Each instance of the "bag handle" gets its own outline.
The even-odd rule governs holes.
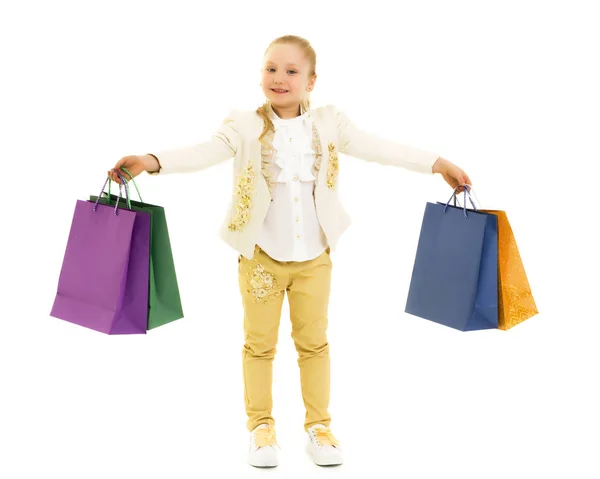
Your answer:
[[[469,188],[468,192],[470,196],[476,200],[477,204],[481,205],[482,204],[481,202],[476,195],[473,187],[469,185],[458,185],[460,186],[464,186]],[[470,198],[470,201],[473,206],[474,210],[481,209],[481,206],[478,209],[476,206],[473,202],[473,199]],[[453,206],[457,207],[457,199],[455,196],[454,199]],[[462,206],[459,202],[458,206]]]
[[[116,201],[114,210],[114,214],[116,217],[120,199],[122,198],[122,184],[125,186],[126,200],[129,209],[132,210],[129,196],[129,192],[126,180],[118,170],[114,170],[123,183],[119,183],[119,195]],[[110,188],[111,179],[108,175],[106,180],[99,195],[98,196],[93,208],[93,211],[96,211],[100,199],[105,192],[106,184],[109,183],[109,192]],[[110,195],[107,202],[109,204]]]
[[[470,186],[469,195],[474,197],[474,198],[476,201],[480,206],[479,210],[480,208],[481,210],[481,205],[482,205],[481,201],[480,201],[475,193],[475,192],[472,186]]]
[[[116,171],[117,176],[118,176],[122,183],[125,189],[127,201],[128,208],[131,210],[132,208],[130,200],[130,192],[128,186],[127,181],[123,176],[120,171]],[[109,192],[111,183],[109,180]],[[119,189],[121,186],[121,184],[119,184]]]
[[[469,196],[469,200],[475,211],[479,211],[478,210],[474,203],[469,190],[471,186],[467,184],[462,185],[458,185],[453,191],[452,195],[447,202],[444,207],[444,214],[449,204],[452,199],[455,207],[457,206],[457,197],[456,190],[461,186],[463,186],[464,196],[464,204],[463,209],[464,213],[464,217],[467,218],[467,212],[466,208],[467,202],[467,193]]]
[[[143,203],[142,197],[136,184],[132,174],[131,174],[127,168],[123,167],[121,167],[122,170],[129,175],[130,179],[133,183],[138,195],[140,202]],[[125,185],[130,180],[128,180],[122,176],[121,172],[116,169],[113,170],[116,171],[119,178]],[[109,182],[108,194],[108,198],[110,199],[111,189],[111,182]]]

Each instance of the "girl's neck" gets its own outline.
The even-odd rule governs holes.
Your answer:
[[[287,108],[275,108],[271,103],[271,107],[276,115],[282,119],[287,119],[294,118],[300,116],[302,109],[300,105],[294,106]]]

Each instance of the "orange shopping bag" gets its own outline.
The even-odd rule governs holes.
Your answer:
[[[490,210],[482,209],[478,211],[496,215],[498,219],[498,311],[498,329],[507,330],[537,314],[538,312],[510,223],[505,212],[500,210]]]

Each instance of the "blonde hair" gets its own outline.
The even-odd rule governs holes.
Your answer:
[[[293,35],[284,35],[272,41],[265,51],[265,55],[272,46],[283,44],[293,44],[299,47],[303,52],[309,63],[309,78],[316,74],[316,54],[313,48],[307,40],[301,37]],[[274,131],[274,126],[269,115],[272,105],[268,99],[264,104],[257,108],[256,113],[264,119],[264,129],[259,137],[259,141],[264,144],[263,139],[269,131]],[[305,94],[301,101],[302,108],[306,111],[310,108],[310,100],[309,93],[305,91]],[[264,145],[272,148],[272,145]]]

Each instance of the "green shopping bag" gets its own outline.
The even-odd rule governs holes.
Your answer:
[[[148,309],[147,331],[184,317],[172,252],[164,208],[160,206],[144,203],[132,177],[128,171],[124,169],[131,179],[137,191],[140,201],[130,200],[131,208],[135,211],[145,211],[150,213],[150,257]],[[110,180],[109,183],[109,193],[104,192],[99,202],[105,204],[115,204],[118,196],[110,193]],[[96,201],[99,196],[90,196],[90,201]]]

